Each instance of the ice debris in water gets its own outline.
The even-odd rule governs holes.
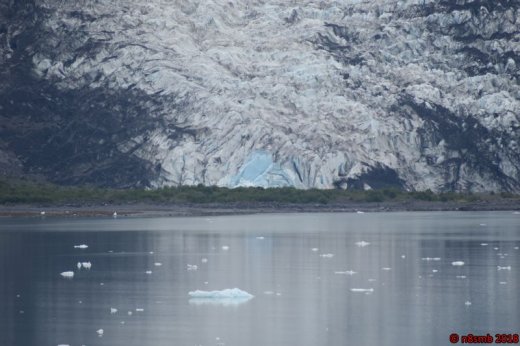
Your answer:
[[[45,216],[46,212],[45,211],[41,211],[40,214],[41,216]]]
[[[392,269],[389,267],[385,267],[381,268],[383,271],[389,271]]]
[[[114,211],[113,216],[114,218],[118,218],[116,217],[118,216],[116,211]]]
[[[499,284],[504,285],[506,285],[508,283],[504,281],[500,281]]]
[[[497,266],[497,270],[509,270],[509,271],[511,270],[511,266]]]
[[[479,225],[483,227],[487,225],[485,223],[481,223],[481,224]]]
[[[320,254],[320,257],[326,258],[330,258],[334,257],[334,254],[330,253],[326,253],[324,254]]]
[[[466,301],[464,304],[467,306],[471,306],[473,304],[469,301]]]
[[[201,261],[203,263],[207,263],[208,261],[208,259],[206,258],[202,258]]]
[[[441,259],[440,257],[436,257],[430,258],[431,257],[426,257],[421,259],[424,261],[440,261]]]
[[[113,314],[117,313],[118,309],[116,308],[110,308],[110,313]]]
[[[104,334],[104,330],[103,329],[99,329],[96,331],[99,336],[102,336]]]
[[[155,261],[154,266],[162,266],[162,263],[158,262],[156,262]]]
[[[138,312],[144,312],[144,309],[142,308],[136,308],[135,311]]]
[[[465,262],[461,261],[454,261],[453,263],[452,261],[452,266],[464,266]]]
[[[145,273],[149,275],[153,274],[152,273],[152,271],[151,270],[147,270]]]
[[[80,269],[83,267],[83,268],[87,269],[91,269],[92,265],[91,266],[91,262],[78,262],[77,264],[77,268]]]
[[[74,274],[74,272],[70,271],[66,271],[64,273],[63,271],[60,275],[63,277],[68,278],[73,278]]]
[[[350,291],[353,292],[365,293],[368,292],[374,292],[374,289],[372,288],[351,288]]]
[[[74,245],[74,248],[83,249],[89,248],[88,247],[88,245],[84,244],[80,244],[82,245]]]
[[[370,245],[370,243],[365,241],[358,241],[360,242],[356,242],[355,245],[359,247],[365,247],[369,245]]]
[[[266,239],[262,236],[258,236],[257,238],[256,236],[256,239],[261,240]]]
[[[78,262],[77,264],[77,268],[80,269],[81,269],[82,265],[81,262]]]
[[[223,248],[221,249],[225,251],[229,250],[229,246],[225,245],[224,245],[220,248]]]
[[[456,275],[456,278],[461,279],[466,279],[466,276],[462,275],[458,275],[457,277]]]
[[[348,271],[335,271],[335,274],[353,275],[357,273],[357,272],[350,270],[346,270]]]
[[[362,211],[356,211],[357,214],[364,214],[364,212]]]
[[[484,246],[488,246],[488,243],[482,243],[479,245]]]
[[[406,255],[402,254],[404,255],[401,255],[401,258],[404,259],[406,258]]]
[[[311,251],[315,252],[319,251],[319,248],[312,248]]]
[[[196,265],[187,264],[187,270],[190,271],[196,271],[198,268],[198,266]]]
[[[519,247],[517,246],[513,248],[515,249],[513,250],[519,250]]]
[[[211,291],[207,291],[199,290],[191,291],[188,293],[190,297],[195,298],[210,298],[214,299],[229,298],[253,298],[254,296],[249,293],[238,288],[234,288],[230,289],[218,290]]]

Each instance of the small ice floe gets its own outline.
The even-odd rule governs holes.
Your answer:
[[[206,281],[205,280],[204,285],[208,285],[209,283],[210,282]]]
[[[197,265],[187,264],[187,271],[195,271],[199,268],[198,267]]]
[[[113,314],[117,313],[118,309],[116,308],[112,308],[111,306],[110,311],[110,313]]]
[[[78,304],[82,304],[83,303],[80,299],[78,302]]]
[[[320,257],[325,258],[330,258],[334,257],[334,254],[330,253],[326,253],[324,254],[320,254]]]
[[[355,212],[358,214],[363,214],[366,212],[360,211],[359,210]]]
[[[437,269],[433,269],[432,271],[433,273],[437,273],[439,271]]]
[[[496,251],[498,251],[500,249],[497,247],[492,248]]]
[[[20,298],[21,297],[20,294],[16,294],[16,298]]]
[[[20,314],[24,314],[25,313],[24,310],[20,310],[19,313]]]
[[[350,270],[346,270],[348,271],[335,271],[334,273],[336,274],[351,275],[357,274],[357,272]]]
[[[319,251],[319,248],[312,248],[311,251],[315,252]]]
[[[464,266],[465,262],[461,261],[455,261],[451,263],[453,267],[454,266]]]
[[[154,265],[155,266],[160,267],[158,266],[162,266],[162,263],[158,262],[155,262]]]
[[[78,262],[77,264],[77,268],[80,269],[82,268],[82,266],[81,262]]]
[[[100,286],[104,286],[104,283],[102,282],[101,281]]]
[[[381,269],[381,270],[385,271],[389,271],[393,268],[388,267],[384,267],[382,268]]]
[[[504,281],[500,281],[499,284],[501,285],[505,285],[508,283]]]
[[[511,270],[511,266],[497,266],[497,270],[509,270],[509,271]]]
[[[518,211],[514,211],[513,214],[518,215],[520,215],[520,212]]]
[[[152,271],[151,270],[147,270],[145,273],[145,274],[150,275],[152,274]]]
[[[514,250],[519,250],[519,248],[520,247],[516,246],[515,245]]]
[[[283,294],[279,292],[278,293],[277,291],[276,296],[280,296]]]
[[[133,312],[131,311],[129,311],[127,312],[128,316],[132,316],[133,314]]]
[[[103,336],[104,332],[104,330],[103,329],[99,329],[95,332],[97,332],[98,336]]]
[[[262,236],[259,236],[255,238],[258,240],[262,240],[266,239]]]
[[[263,293],[266,295],[272,295],[275,293],[272,291],[264,291]]]
[[[40,214],[41,216],[45,216],[46,212],[45,211],[41,211]]]
[[[120,323],[121,325],[125,325],[125,321],[121,321]]]
[[[466,301],[464,304],[467,306],[471,306],[473,304],[469,301]]]
[[[480,223],[479,225],[482,227],[488,226],[484,223]]]
[[[89,248],[88,247],[88,245],[84,244],[80,244],[82,245],[74,245],[74,248],[83,249]]]
[[[374,292],[374,289],[372,288],[351,288],[350,291],[352,292],[361,293],[365,293],[369,292],[370,293]]]
[[[440,257],[436,257],[430,258],[432,257],[424,257],[426,258],[421,258],[421,260],[426,261],[440,261],[441,259]]]
[[[62,272],[60,275],[65,278],[73,278],[74,276],[74,272],[72,271],[64,271],[66,272]]]
[[[118,215],[116,211],[115,210],[112,216],[115,218],[117,218]]]
[[[144,312],[144,309],[142,308],[136,308],[135,311],[138,312]]]
[[[206,258],[202,258],[201,261],[201,263],[207,263],[208,261],[208,259]]]
[[[466,279],[466,276],[464,275],[457,275],[456,278],[461,279]]]
[[[369,282],[374,282],[377,280],[373,278],[369,278],[368,281]]]
[[[68,344],[59,344],[56,346],[71,346]]]
[[[483,246],[487,246],[490,244],[486,243],[482,243],[479,245]]]
[[[254,296],[247,292],[234,287],[233,289],[229,289],[210,291],[203,291],[201,290],[191,291],[187,294],[192,298],[189,301],[190,304],[200,305],[205,304],[219,305],[226,306],[238,305],[246,302],[253,298]]]
[[[369,245],[370,245],[370,243],[365,241],[358,241],[360,242],[356,242],[355,245],[359,247],[365,247]]]
[[[224,244],[221,248],[222,250],[227,251],[229,250],[229,246],[225,245]]]
[[[83,268],[90,270],[92,266],[91,262],[82,262],[81,264]]]
[[[149,254],[152,255],[154,254],[154,251],[150,251]]]
[[[402,254],[401,257],[403,259],[407,258],[406,257],[406,255]]]

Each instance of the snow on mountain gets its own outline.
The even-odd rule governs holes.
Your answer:
[[[0,117],[5,125],[0,130],[0,168],[15,159],[26,172],[38,173],[58,182],[71,183],[91,182],[101,185],[157,187],[167,185],[273,186],[367,188],[390,186],[420,190],[520,191],[520,152],[518,148],[520,121],[520,21],[519,2],[510,0],[367,1],[207,0],[203,1],[129,0],[68,1],[42,0],[15,2],[0,0],[6,14],[0,32],[2,74],[7,82],[0,82]],[[61,164],[45,161],[54,154],[64,158]]]

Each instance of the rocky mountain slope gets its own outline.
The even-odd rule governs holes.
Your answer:
[[[412,190],[457,191],[520,191],[520,2],[516,0],[301,1],[279,0],[151,0],[146,2],[134,0],[0,0],[0,170],[5,174],[37,174],[55,182],[67,184],[90,183],[103,186],[156,186],[172,185],[273,186],[367,188],[391,186]]]

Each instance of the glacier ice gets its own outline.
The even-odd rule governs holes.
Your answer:
[[[74,245],[74,248],[84,249],[88,248],[88,245],[84,244],[80,244],[82,245]]]
[[[451,263],[453,267],[454,266],[464,266],[465,262],[463,261],[455,261]]]
[[[213,299],[236,298],[247,298],[249,299],[255,297],[249,293],[238,288],[231,288],[233,289],[228,289],[209,291],[197,290],[188,292],[188,295],[193,298],[207,298]]]
[[[73,278],[74,276],[74,272],[72,271],[66,271],[64,273],[63,271],[60,275],[63,277],[68,278]]]

